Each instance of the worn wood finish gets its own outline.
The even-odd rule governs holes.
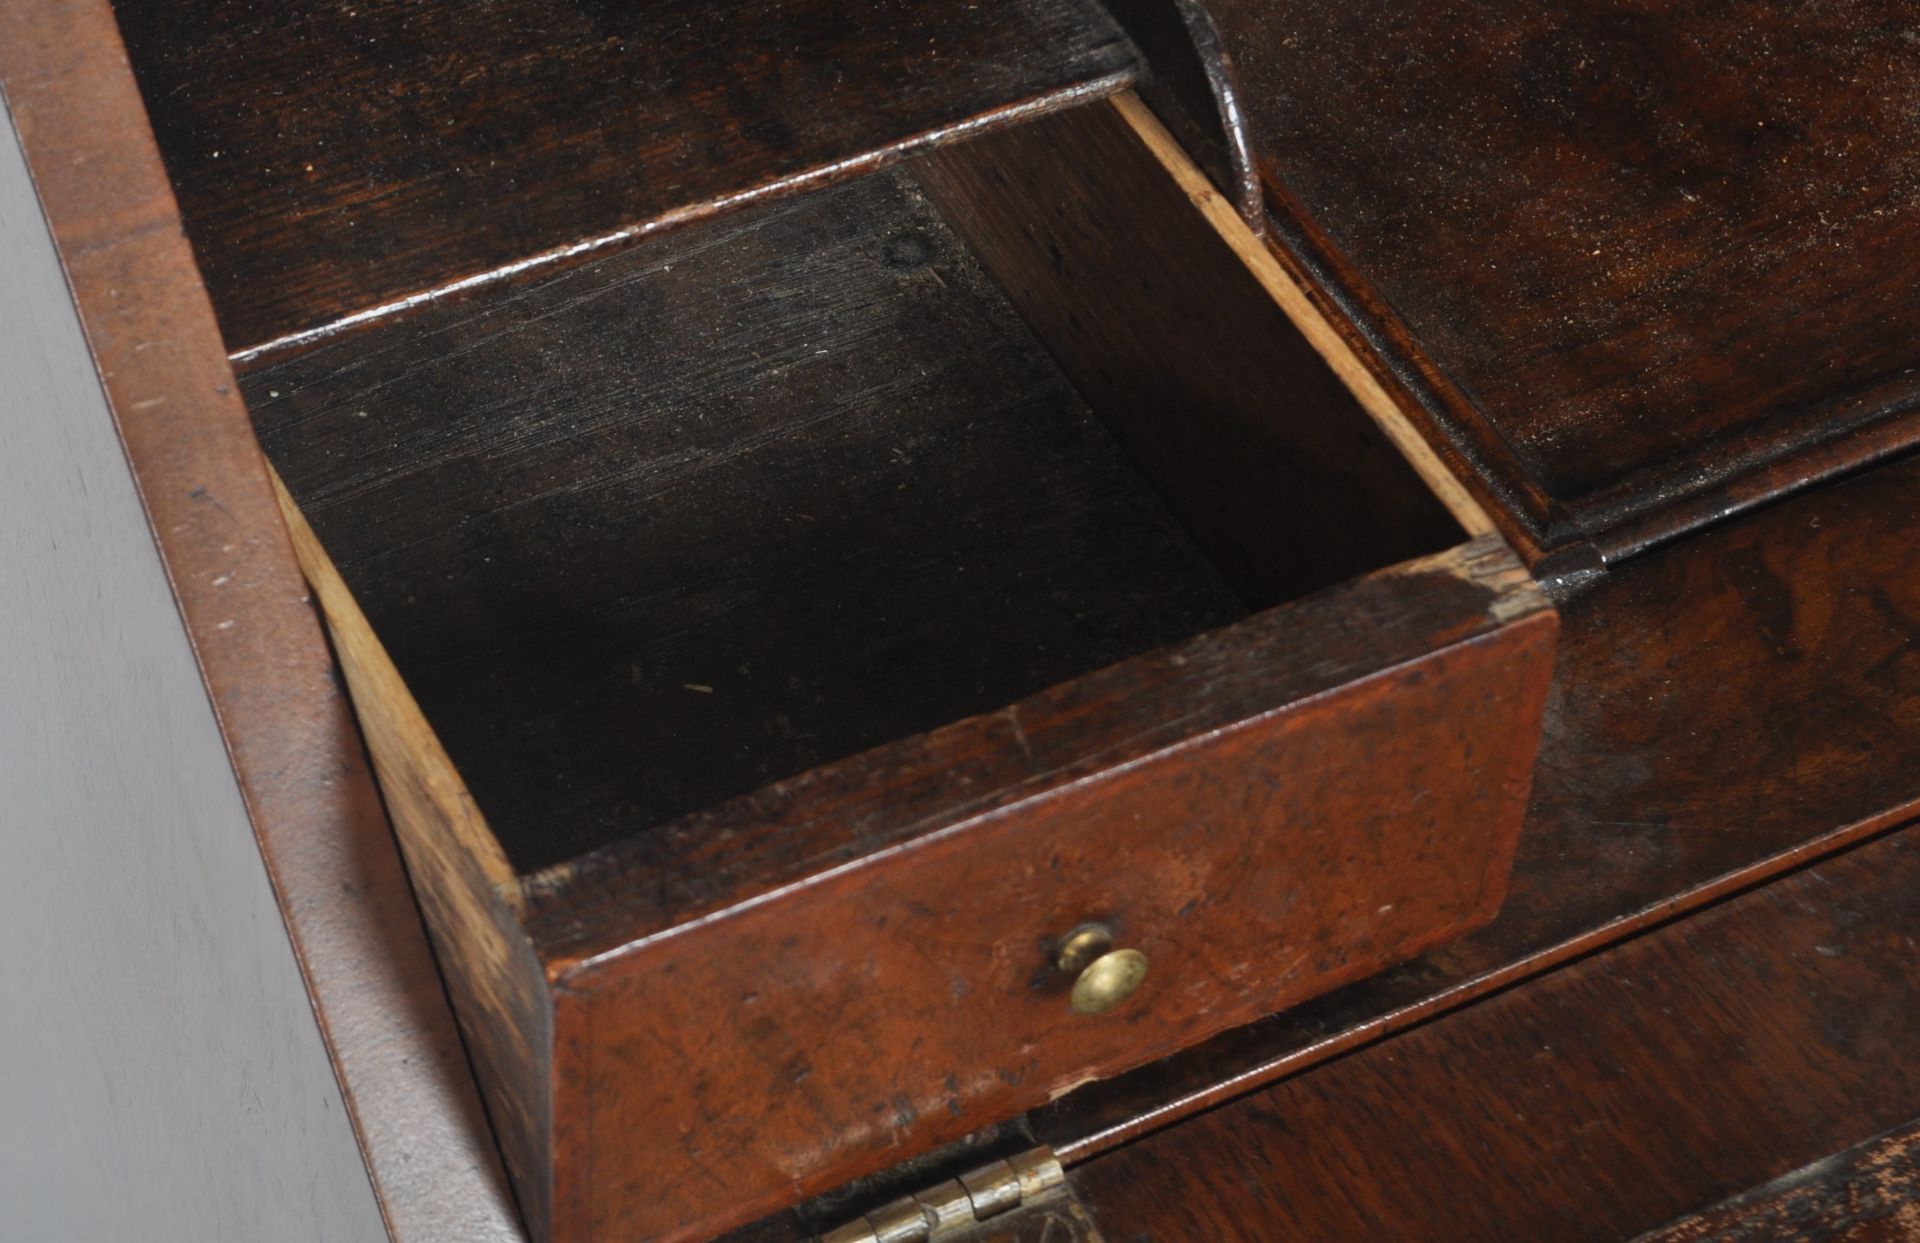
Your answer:
[[[1775,1180],[1642,1235],[1635,1243],[1892,1243],[1920,1236],[1920,1124],[1909,1124],[1783,1175]]]
[[[1920,587],[1920,459],[1909,459],[1825,488],[1615,568],[1563,604],[1560,652],[1532,800],[1507,905],[1491,927],[1379,977],[1234,1033],[1140,1074],[1082,1091],[1036,1119],[1037,1135],[1073,1158],[1102,1149],[1520,979],[1902,818],[1920,804]]]
[[[694,1238],[964,1135],[1060,1093],[1397,960],[1486,920],[1498,904],[1531,765],[1555,617],[1516,561],[1491,535],[1179,643],[1245,614],[948,227],[901,174],[890,173],[683,232],[472,307],[440,305],[253,371],[246,382],[263,438],[320,537],[305,548],[393,797],[389,802],[442,938],[508,1152],[536,1230],[567,1241],[627,1229],[648,1238]],[[1142,185],[1161,175],[1158,241],[1227,278],[1246,254],[1268,264],[1234,294],[1250,310],[1279,269],[1225,203],[1130,99],[1077,159],[1120,158]],[[1154,1001],[1104,1025],[1072,1017],[1046,955],[1072,925],[1103,914],[1176,975]],[[1363,513],[1370,497],[1323,488],[1287,535],[1306,542],[1350,514],[1370,535],[1327,554],[1347,577],[1456,534],[1437,505],[1401,506],[1425,524],[1410,540]],[[1258,319],[1233,344],[1289,349],[1280,368],[1211,385],[1249,423],[1265,417],[1262,384],[1333,383],[1294,336],[1312,308],[1285,281],[1296,306]],[[1307,442],[1333,464],[1343,421],[1366,488],[1419,490],[1359,408],[1329,400]],[[1177,317],[1205,301],[1195,284],[1167,304],[1080,288],[1084,318]],[[1333,572],[1249,542],[1268,564],[1258,599],[1301,594]],[[1134,395],[1108,380],[1144,459],[1166,452]],[[1097,328],[1069,372],[1134,337]],[[1274,482],[1243,471],[1215,477],[1264,497]],[[1230,455],[1238,442],[1199,436],[1186,453]],[[1107,188],[1093,183],[1070,196],[1088,213]]]
[[[604,955],[631,949],[752,899],[766,887],[781,887],[909,843],[929,846],[936,826],[991,821],[1058,788],[1095,801],[1108,781],[1127,791],[1150,783],[1129,774],[1136,763],[1190,764],[1209,748],[1276,745],[1268,735],[1301,727],[1277,719],[1290,713],[1331,721],[1348,709],[1342,694],[1396,715],[1386,683],[1431,694],[1422,659],[1455,665],[1463,678],[1480,659],[1507,659],[1508,677],[1472,691],[1459,710],[1491,713],[1478,736],[1494,741],[1469,761],[1489,778],[1479,789],[1453,792],[1490,808],[1526,785],[1531,763],[1527,716],[1542,653],[1549,655],[1557,618],[1507,550],[1489,536],[1446,553],[1386,570],[1198,638],[1115,665],[1004,708],[862,754],[616,844],[574,863],[525,878],[525,920],[551,965],[590,972]],[[1468,745],[1465,727],[1433,721],[1443,736],[1425,740],[1439,750]],[[644,866],[651,884],[634,893],[623,875]],[[1312,779],[1341,789],[1348,776],[1328,771]],[[1435,757],[1435,778],[1448,773],[1448,761]],[[1504,750],[1509,734],[1523,745],[1518,753]],[[1513,708],[1513,721],[1499,724],[1500,707]],[[1497,836],[1500,820],[1476,822]],[[1291,764],[1308,762],[1304,743]]]
[[[531,879],[524,917],[552,981],[550,1109],[495,1111],[500,1126],[531,1126],[506,1145],[537,1206],[550,1170],[518,1164],[552,1126],[553,1237],[594,1237],[617,1224],[644,1237],[697,1237],[1036,1104],[1053,1091],[1391,961],[1487,917],[1497,904],[1551,652],[1552,617],[1508,554],[1491,544],[1289,606],[1212,637],[1097,674],[1027,703],[847,761]],[[1106,1025],[1071,1017],[1045,963],[1052,938],[1093,913],[1108,918],[1174,975],[1157,1003]],[[391,803],[404,839],[447,841],[446,819],[406,796]],[[345,660],[359,659],[372,636],[323,589]],[[1348,746],[1366,751],[1367,766],[1330,759]],[[1461,821],[1481,828],[1471,844],[1451,840]],[[1271,773],[1252,804],[1247,770]],[[878,1055],[886,1047],[917,1047],[908,1063]],[[1426,793],[1415,821],[1403,811],[1414,788]],[[478,1040],[504,1039],[487,1024],[471,1024]],[[1268,954],[1275,942],[1301,947],[1283,960]]]
[[[335,1239],[382,1231],[352,1198],[365,1191],[393,1240],[516,1240],[521,1229],[332,657],[290,550],[106,0],[40,0],[0,6],[0,77],[93,360],[123,449],[152,536],[144,555],[164,566],[279,908],[261,918],[245,856],[232,854],[234,820],[205,806],[181,832],[195,847],[135,863],[133,839],[116,843],[106,865],[71,863],[124,899],[88,931],[122,925],[141,904],[106,878],[128,868],[171,880],[166,902],[194,910],[176,943],[161,912],[126,955],[94,953],[77,978],[102,981],[114,961],[135,972],[102,1015],[69,1021],[49,1011],[37,1026],[66,1040],[61,1057],[94,1049],[101,1064],[35,1084],[58,1092],[60,1122],[19,1132],[35,1144],[31,1157],[0,1163],[24,1179],[61,1150],[54,1130],[83,1123],[83,1086],[103,1073],[126,1081],[88,1159],[70,1153],[59,1177],[5,1196],[11,1228],[31,1237],[283,1236],[310,1226]],[[275,1196],[309,1179],[321,1191],[240,1226],[260,1187],[242,1190],[248,1173],[268,1171],[302,1111],[279,1090],[305,1071],[311,1041],[297,1028],[278,1031],[258,1058],[242,1048],[252,1027],[282,1013],[272,942],[290,935],[308,995],[339,1089],[310,1108],[344,1110],[366,1165],[346,1189],[325,1127],[305,1134]],[[90,583],[62,642],[84,643],[84,616],[112,616],[129,637],[148,626],[146,606],[103,606],[103,596],[146,574],[136,563],[89,575],[73,568],[90,532],[107,537],[119,485],[76,466],[87,509],[74,517],[45,502],[7,531],[31,545],[42,522],[65,567],[42,577],[13,564],[10,591],[34,599],[33,582]],[[198,994],[201,968],[264,954],[241,985],[244,1014],[204,1000],[176,1031],[147,1006]],[[37,480],[67,480],[73,442],[36,440],[34,427],[82,434],[84,419],[25,416],[8,462]],[[102,647],[61,688],[66,704],[113,685],[134,696],[175,684],[157,655],[122,674]],[[140,751],[127,736],[92,745],[68,736],[97,793],[137,776]],[[195,728],[179,722],[169,776],[133,817],[158,833],[168,801],[188,789]],[[140,1120],[168,1075],[198,1065],[207,1076],[152,1129]],[[107,1215],[41,1229],[32,1211],[63,1185],[74,1195],[66,1211]],[[239,1123],[210,1134],[190,1120],[230,1099],[243,1102]],[[159,719],[175,705],[98,709],[95,724]],[[166,1069],[136,1069],[177,1034],[185,1043]],[[57,323],[67,292],[55,281],[50,305],[33,307],[34,323]],[[161,1193],[149,1199],[138,1170],[172,1169]],[[54,716],[31,713],[39,745],[53,745]],[[137,1153],[106,1154],[116,1137],[153,1140]],[[118,1073],[112,1069],[127,1024],[137,1049]],[[11,642],[5,669],[32,667],[27,647]],[[88,823],[122,834],[127,823],[98,809]],[[145,952],[177,943],[178,961],[144,960]],[[44,789],[59,763],[40,764],[29,784]],[[80,918],[87,900],[69,894],[62,915]],[[0,301],[28,293],[19,282],[0,282]],[[167,869],[190,856],[198,869],[183,879]],[[257,1140],[218,1158],[232,1136]],[[76,930],[69,947],[99,944]],[[201,888],[221,876],[233,891]],[[117,1190],[100,1194],[101,1168]],[[86,1187],[61,1182],[79,1171]]]
[[[237,0],[119,0],[116,7],[229,346],[243,357],[417,298],[633,238],[733,203],[867,169],[919,145],[1123,87],[1135,73],[1135,51],[1096,0],[1029,0],[993,5],[934,0],[594,3],[542,0],[506,5],[329,2],[288,11]]]
[[[1108,1236],[1123,1239],[1492,1239],[1619,1240],[1907,1121],[1920,1109],[1920,991],[1913,988],[1913,942],[1920,933],[1920,829],[1906,829],[1468,1008],[1079,1167],[1072,1182]]]
[[[1215,0],[1212,6],[1257,133],[1277,232],[1381,349],[1433,422],[1541,545],[1567,544],[1589,534],[1614,559],[1828,473],[1861,464],[1920,437],[1920,304],[1911,295],[1920,266],[1920,186],[1909,156],[1920,144],[1920,64],[1898,1],[1828,6],[1521,3],[1461,0],[1415,8],[1382,0],[1333,5],[1291,0]]]
[[[1056,682],[1244,616],[1247,611],[1189,542],[951,231],[903,178],[887,174],[704,226],[479,307],[446,306],[250,373],[245,385],[263,441],[520,872],[535,871],[831,760],[1006,704]]]
[[[1172,1123],[1370,1044],[1392,1051],[1406,1029],[1509,985],[1550,990],[1562,964],[1881,830],[1920,806],[1920,740],[1906,724],[1920,719],[1920,664],[1915,661],[1920,572],[1912,530],[1920,517],[1920,462],[1910,460],[1828,488],[1616,568],[1563,606],[1561,650],[1534,797],[1503,913],[1490,927],[1379,976],[1221,1037],[1136,1073],[1082,1089],[1031,1116],[1034,1137],[1081,1162],[1163,1127],[1174,1145],[1189,1131]],[[765,1226],[803,1239],[804,1225],[782,1221]],[[1169,1224],[1148,1238],[1193,1237]],[[1700,1192],[1717,1198],[1740,1190],[1741,1183]],[[1874,1000],[1900,1005],[1904,985]],[[1403,1061],[1399,1072],[1417,1083],[1421,1068]]]
[[[496,1109],[496,1125],[533,1127],[505,1144],[533,1207],[553,1179],[553,1217],[534,1226],[555,1238],[596,1237],[618,1225],[643,1237],[696,1238],[1014,1114],[1090,1074],[1102,1074],[1393,960],[1486,918],[1497,905],[1550,658],[1553,617],[1509,555],[1490,544],[1367,580],[1072,684],[1017,706],[841,763],[529,880],[524,918],[551,980],[552,1067],[531,1098],[545,1110]],[[1046,963],[1054,937],[1088,916],[1106,916],[1174,978],[1114,1023],[1072,1017]],[[448,829],[423,800],[391,803],[402,837],[444,842]],[[470,1022],[483,1070],[509,1065],[518,1032]],[[372,636],[323,589],[345,661],[359,660]],[[552,1120],[550,1167],[520,1165]],[[469,948],[442,963],[453,972],[488,968]],[[877,1054],[896,1039],[917,1052],[909,1063]],[[1479,829],[1471,847],[1449,840],[1461,822]],[[1416,819],[1404,812],[1413,787],[1425,792]],[[1330,759],[1355,747],[1368,765]]]
[[[715,1201],[747,1215],[867,1172],[1213,1032],[1364,974],[1486,919],[1502,897],[1504,856],[1530,769],[1534,703],[1550,663],[1553,619],[1509,555],[1490,543],[1366,579],[1207,637],[1103,671],[1010,708],[828,767],[531,882],[527,924],[555,980],[555,1235],[593,1238],[621,1223],[647,1237],[690,1238],[717,1225]],[[1055,938],[1087,918],[1105,918],[1155,966],[1140,998],[1105,1019],[1072,1015],[1048,958]]]
[[[947,147],[914,162],[914,173],[1157,489],[1244,599],[1261,608],[1459,542],[1460,527],[1284,311],[1215,222],[1201,213],[1140,131],[1138,105],[1080,108],[1013,130]]]

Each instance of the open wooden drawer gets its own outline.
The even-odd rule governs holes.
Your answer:
[[[242,382],[340,656],[529,1223],[546,1239],[700,1238],[1004,1120],[1067,1092],[1401,960],[1489,919],[1500,903],[1537,741],[1556,619],[1519,563],[1400,426],[1363,367],[1138,102],[1121,96],[938,150],[897,168],[690,225],[587,263],[431,304],[250,369]]]

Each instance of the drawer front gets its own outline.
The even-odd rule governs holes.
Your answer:
[[[1020,705],[857,760],[861,789],[837,805],[830,794],[854,776],[827,772],[777,789],[791,816],[796,836],[822,818],[874,823],[898,842],[745,903],[618,943],[615,916],[582,900],[531,921],[557,976],[553,1073],[556,1236],[691,1239],[887,1165],[1393,963],[1491,918],[1499,903],[1525,801],[1556,620],[1505,553],[1481,544],[1366,579]],[[1064,935],[1093,920],[1146,961],[1137,989],[1100,1014],[1075,1011],[1075,977],[1054,962]],[[925,823],[924,790],[941,790],[947,823]],[[1116,703],[1153,718],[1117,719]]]

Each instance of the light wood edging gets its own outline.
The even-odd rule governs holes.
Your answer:
[[[1422,437],[1359,356],[1274,255],[1267,242],[1256,236],[1238,212],[1215,188],[1137,95],[1130,92],[1114,97],[1112,104],[1150,151],[1281,308],[1286,315],[1471,537],[1496,531],[1496,523]]]
[[[430,807],[448,842],[474,860],[482,880],[512,906],[518,906],[518,887],[513,869],[404,682],[345,583],[278,474],[270,465],[269,476],[301,567],[314,592],[335,641],[354,702],[379,768],[383,755],[407,755],[417,760],[403,776]],[[383,785],[389,782],[388,770],[380,768]]]
[[[277,473],[267,467],[298,560],[320,604],[386,800],[387,807],[439,957],[439,961],[492,1111],[514,1115],[494,1118],[496,1133],[521,1191],[523,1211],[533,1223],[544,1222],[549,1170],[542,1138],[551,1130],[551,1096],[545,1088],[552,1023],[541,964],[517,919],[521,890],[510,863],[379,639]]]

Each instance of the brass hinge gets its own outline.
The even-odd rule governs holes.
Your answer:
[[[1061,1164],[1049,1149],[1039,1148],[969,1172],[919,1193],[889,1202],[859,1220],[822,1235],[821,1243],[945,1243],[949,1241],[1049,1239],[1065,1243],[1101,1243],[1100,1235],[1066,1183]]]

